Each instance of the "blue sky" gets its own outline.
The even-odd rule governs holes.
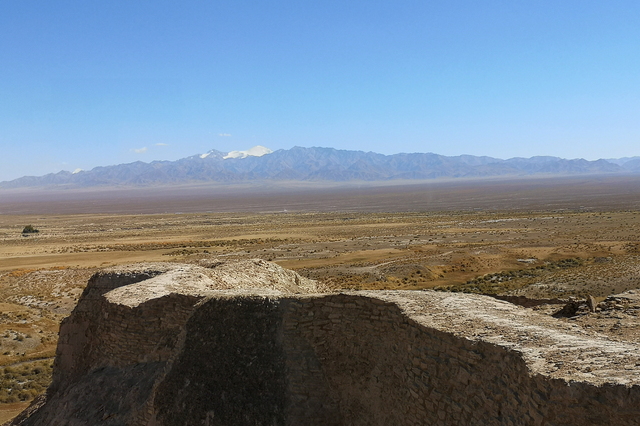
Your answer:
[[[322,146],[380,152],[433,152],[446,155],[488,155],[503,158],[540,155],[593,159],[640,155],[640,1],[471,1],[330,1],[108,1],[104,0],[60,1],[4,0],[0,4],[0,180],[133,161],[172,160],[214,149],[222,151],[241,150],[260,144],[275,150],[297,146]]]

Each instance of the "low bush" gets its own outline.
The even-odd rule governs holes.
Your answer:
[[[40,232],[39,230],[35,228],[31,225],[28,225],[24,227],[22,232],[23,234],[36,233]]]
[[[5,403],[14,403],[20,401],[29,401],[45,391],[51,382],[52,370],[52,360],[39,360],[12,367],[10,366],[0,367],[0,404]]]

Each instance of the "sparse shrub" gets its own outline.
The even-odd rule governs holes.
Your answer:
[[[25,234],[36,233],[40,232],[39,230],[35,228],[31,225],[26,225],[23,229],[22,233]]]
[[[0,403],[12,403],[20,401],[27,401],[32,399],[44,392],[51,382],[52,366],[52,361],[42,361],[30,362],[17,368],[8,366],[0,370],[4,373],[0,379]]]
[[[14,395],[10,395],[6,397],[3,402],[8,403],[15,403],[19,401],[17,397]]]

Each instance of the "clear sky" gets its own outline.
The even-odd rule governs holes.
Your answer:
[[[216,149],[221,151],[242,150],[261,144],[274,150],[296,146],[323,146],[385,153],[432,152],[447,155],[471,154],[501,157],[545,155],[593,159],[640,155],[640,1],[578,0],[485,1],[481,0],[413,1],[340,0],[234,1],[0,0],[0,180],[135,161],[172,160]]]

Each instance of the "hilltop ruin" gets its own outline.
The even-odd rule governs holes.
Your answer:
[[[234,262],[211,262],[202,266],[171,264],[144,264],[106,269],[93,276],[73,313],[61,325],[52,386],[47,393],[13,421],[12,425],[354,425],[581,425],[602,424],[633,425],[640,424],[640,344],[633,342],[620,342],[518,306],[485,296],[427,291],[367,291],[327,293],[318,284],[263,260]]]

